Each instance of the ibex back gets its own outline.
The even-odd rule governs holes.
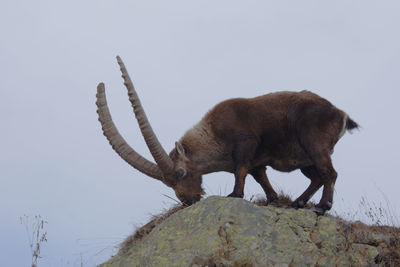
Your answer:
[[[97,110],[104,134],[116,152],[134,168],[174,189],[177,197],[184,203],[189,205],[199,200],[204,193],[201,185],[203,174],[221,171],[232,172],[236,178],[233,191],[228,197],[243,197],[243,193],[246,175],[250,173],[266,193],[268,202],[274,202],[277,198],[277,194],[270,184],[266,174],[266,165],[280,171],[289,172],[298,169],[311,181],[309,188],[291,204],[296,208],[302,208],[318,189],[323,186],[322,198],[315,208],[318,213],[323,213],[332,207],[334,186],[337,176],[330,157],[337,142],[347,130],[358,128],[357,123],[350,119],[346,113],[337,108],[328,101],[309,91],[293,92],[276,92],[253,98],[238,98],[227,100],[215,106],[192,129],[188,130],[168,155],[159,142],[148,121],[132,82],[121,59],[117,57],[132,106],[142,134],[156,164],[144,158],[127,144],[118,132],[112,120],[106,101],[104,84],[100,83],[97,88]]]

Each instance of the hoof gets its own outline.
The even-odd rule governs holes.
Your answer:
[[[226,197],[228,197],[243,198],[243,194],[241,195],[237,194],[233,192]]]
[[[325,203],[320,203],[317,205],[316,206],[316,207],[325,211],[330,210],[332,207],[332,202],[328,201]]]
[[[275,207],[279,206],[279,204],[277,200],[275,199],[271,200],[272,201],[268,200],[267,201],[267,205],[270,206],[268,205],[272,206],[276,206]]]
[[[319,216],[321,216],[325,214],[325,210],[321,208],[317,207],[314,207],[310,210],[312,211],[318,215]]]
[[[302,200],[298,201],[296,201],[291,204],[292,207],[297,209],[300,208],[304,208],[305,204],[306,203]]]

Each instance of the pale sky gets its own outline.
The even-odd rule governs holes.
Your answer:
[[[39,214],[47,220],[48,243],[43,246],[39,266],[81,266],[94,266],[106,260],[115,252],[114,248],[138,226],[148,221],[151,216],[172,205],[174,201],[165,196],[176,197],[171,189],[133,169],[112,150],[102,133],[96,114],[95,98],[97,82],[105,82],[108,101],[115,122],[122,135],[138,152],[151,159],[135,121],[115,58],[119,54],[127,66],[150,121],[165,149],[169,151],[175,142],[211,108],[220,101],[235,97],[251,97],[281,90],[310,90],[326,98],[349,115],[362,126],[361,130],[344,136],[336,146],[332,161],[339,174],[335,189],[334,211],[350,219],[368,221],[358,206],[363,197],[375,205],[389,206],[399,221],[400,213],[398,162],[400,154],[399,99],[400,71],[400,1],[231,1],[103,1],[54,1],[0,0],[0,150],[0,261],[5,266],[29,266],[30,258],[27,235],[19,220],[19,216]],[[268,170],[269,177],[274,187],[297,197],[304,191],[310,181],[298,171],[286,174]],[[204,176],[204,187],[208,195],[227,195],[233,190],[233,174],[217,173]],[[262,188],[248,176],[245,189],[245,199],[262,194]],[[319,201],[320,191],[313,199]]]

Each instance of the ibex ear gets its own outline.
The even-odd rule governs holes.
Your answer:
[[[181,143],[179,142],[175,142],[175,146],[176,150],[180,155],[185,156],[185,151]]]
[[[179,179],[183,177],[187,174],[187,171],[183,168],[179,167],[181,168],[178,168],[174,175],[176,179]]]

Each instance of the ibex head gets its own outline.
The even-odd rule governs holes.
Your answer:
[[[178,141],[169,156],[165,151],[158,140],[146,116],[132,82],[120,57],[116,57],[121,70],[125,85],[128,91],[129,99],[131,103],[142,134],[149,149],[156,163],[156,164],[144,158],[132,148],[131,148],[119,133],[112,120],[106,99],[104,83],[100,83],[97,88],[97,110],[104,134],[109,141],[113,149],[128,163],[133,167],[150,177],[159,180],[168,186],[174,189],[176,196],[184,203],[189,205],[199,200],[204,193],[201,186],[202,182],[201,172],[197,172],[195,167],[190,165],[190,159],[186,154],[183,146]]]

